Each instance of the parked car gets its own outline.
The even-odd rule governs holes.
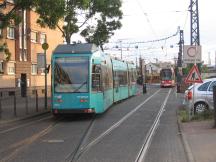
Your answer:
[[[184,104],[192,111],[194,111],[195,114],[198,113],[202,112],[209,109],[213,109],[214,108],[213,101],[213,86],[216,86],[216,78],[209,78],[211,79],[207,79],[203,80],[203,83],[197,83],[189,87],[188,88],[185,92]]]

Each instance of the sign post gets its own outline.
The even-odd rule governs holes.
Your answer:
[[[185,45],[184,48],[184,53],[183,57],[184,63],[193,63],[194,65],[191,69],[188,75],[185,80],[185,83],[193,83],[195,86],[195,83],[202,83],[202,80],[198,69],[196,65],[196,63],[201,63],[201,46],[193,45]],[[194,91],[194,87],[193,90],[193,106],[194,104],[194,94],[195,96]],[[192,110],[192,114],[194,114],[194,107]],[[190,118],[190,113],[191,113],[189,109],[189,120]]]
[[[44,51],[44,61],[45,75],[45,109],[47,109],[47,68],[46,55],[46,51],[49,47],[48,42],[47,44],[46,42],[42,44],[42,47]]]

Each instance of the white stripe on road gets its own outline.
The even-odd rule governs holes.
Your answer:
[[[154,93],[154,94],[149,97],[144,101],[140,104],[134,109],[125,116],[123,118],[113,125],[108,129],[101,134],[101,135],[94,139],[94,140],[84,147],[83,146],[80,150],[80,153],[78,154],[81,154],[87,150],[91,147],[98,143],[99,141],[111,132],[118,127],[127,119],[137,111],[147,102],[161,90],[159,88],[159,90]]]
[[[160,109],[158,114],[153,124],[148,133],[146,137],[143,145],[137,157],[135,162],[143,162],[145,160],[145,156],[149,147],[154,134],[156,130],[163,112],[168,100],[170,93],[171,93],[171,89],[170,89],[166,97],[164,102],[163,103],[163,104]]]

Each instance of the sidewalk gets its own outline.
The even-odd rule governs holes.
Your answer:
[[[44,98],[39,98],[36,105],[36,100],[33,98],[28,98],[27,102],[26,99],[27,98],[22,98],[20,97],[16,99],[16,105],[14,102],[14,98],[10,97],[12,98],[9,98],[1,99],[0,112],[0,125],[3,124],[19,120],[33,116],[39,115],[41,114],[50,112],[50,99],[48,99],[48,107],[49,108],[45,109],[44,104]]]
[[[213,128],[214,121],[212,120],[210,121],[199,121],[195,122],[181,123],[182,135],[184,136],[183,140],[187,143],[189,147],[187,151],[191,157],[189,162],[216,162],[216,129]]]

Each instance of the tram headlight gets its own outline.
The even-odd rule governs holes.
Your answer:
[[[84,103],[89,101],[85,99],[80,99],[80,102]]]

